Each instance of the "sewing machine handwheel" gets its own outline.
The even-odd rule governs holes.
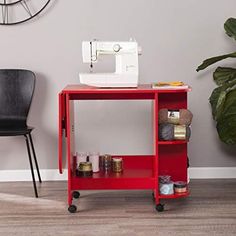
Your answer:
[[[74,191],[72,195],[74,197],[72,198],[78,199],[80,197],[80,193],[78,191]]]

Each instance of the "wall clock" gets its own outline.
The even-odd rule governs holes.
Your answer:
[[[0,0],[0,25],[13,25],[22,23],[27,21],[39,15],[46,7],[49,4],[50,0]]]

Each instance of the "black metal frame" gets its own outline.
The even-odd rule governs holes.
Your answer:
[[[47,6],[51,0],[48,0],[42,8],[34,14],[29,16],[29,17],[23,20],[15,22],[10,22],[12,23],[6,22],[0,23],[0,25],[14,25],[26,22],[26,21],[30,20],[40,14]],[[26,3],[25,0],[18,0],[14,2],[8,3],[4,0],[4,3],[0,3],[1,8],[2,6],[2,10],[3,12],[3,7],[8,7],[13,6],[17,4],[21,4]],[[7,20],[8,18],[8,12],[4,14],[7,14]]]
[[[33,153],[33,156],[37,172],[39,181],[41,184],[42,182],[40,174],[37,160],[34,147],[32,138],[30,132],[27,137],[27,134],[24,134],[25,139],[26,143],[27,149],[29,160],[31,172],[33,183],[34,190],[35,194],[35,197],[38,198],[38,194],[37,189],[35,178],[34,172],[32,159],[31,154],[30,147],[31,145],[31,149]],[[28,137],[29,135],[29,139]]]

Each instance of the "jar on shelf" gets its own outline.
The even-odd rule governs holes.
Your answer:
[[[187,192],[187,183],[184,181],[176,181],[178,182],[174,182],[174,188],[175,194],[183,194]]]
[[[116,173],[119,173],[123,171],[123,159],[121,158],[112,158],[112,171]]]
[[[160,194],[165,195],[170,195],[174,194],[174,183],[171,181],[167,183],[161,183],[159,184],[159,188]]]
[[[93,163],[92,164],[92,168],[93,172],[99,172],[99,153],[93,152],[91,153],[89,153],[89,162]]]
[[[78,176],[81,177],[88,177],[92,176],[93,173],[92,168],[92,163],[90,162],[80,162],[78,170]]]
[[[167,183],[171,182],[171,176],[169,175],[160,175],[159,178],[159,182],[162,183]]]
[[[112,169],[112,156],[108,154],[107,154],[100,156],[99,160],[99,164],[100,170],[106,172],[110,172]]]
[[[85,152],[78,152],[77,155],[77,168],[79,168],[79,164],[82,162],[87,162],[87,158],[88,154]]]

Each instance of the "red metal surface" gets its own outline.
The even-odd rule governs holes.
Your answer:
[[[160,145],[159,148],[159,175],[169,175],[171,176],[173,181],[187,181],[187,144],[182,144],[180,145]]]
[[[93,173],[93,176],[88,178],[76,177],[72,177],[72,189],[90,190],[95,189],[155,189],[155,176],[153,170],[153,161],[155,157],[152,155],[138,156],[114,155],[112,156],[117,158],[122,157],[123,161],[123,172],[119,173],[115,173],[111,172],[107,173],[101,171],[97,173]]]
[[[121,173],[102,173],[104,172],[93,173],[93,176],[88,178],[78,177],[74,177],[72,180],[72,189],[91,190],[96,190],[101,189],[99,190],[112,189],[118,189],[122,190],[127,189],[153,189],[155,184],[155,178],[153,177],[153,173],[152,169],[123,169],[125,170]]]
[[[65,129],[67,136],[67,153],[68,175],[68,204],[72,204],[72,191],[85,189],[89,190],[98,189],[153,189],[157,205],[162,198],[173,198],[186,197],[189,193],[181,195],[171,195],[167,196],[159,194],[159,190],[158,175],[171,175],[173,181],[187,181],[187,141],[158,141],[158,109],[163,108],[174,109],[187,108],[187,93],[191,89],[175,90],[160,90],[152,89],[150,85],[140,85],[136,88],[120,89],[102,89],[89,86],[77,85],[68,85],[59,96],[59,166],[60,174],[62,171],[62,140],[62,130]],[[148,99],[153,100],[153,123],[154,145],[154,154],[145,156],[122,156],[124,163],[124,172],[120,174],[111,173],[107,175],[101,172],[96,173],[90,178],[84,178],[72,176],[71,164],[71,145],[72,145],[70,113],[70,100],[86,100],[100,100],[109,99],[113,100],[134,99]],[[63,118],[66,124],[63,128]]]
[[[159,149],[158,157],[159,159],[159,175],[170,175],[173,181],[187,181],[187,141],[157,141]],[[187,108],[187,92],[181,92],[177,91],[171,94],[169,92],[165,93],[158,94],[159,108],[160,110],[161,108],[176,109]]]
[[[158,144],[161,145],[176,145],[181,144],[185,144],[189,141],[183,141],[175,140],[173,141],[158,141]]]
[[[63,169],[62,158],[63,160],[62,154],[63,152],[62,147],[63,146],[62,139],[64,126],[63,128],[63,122],[65,115],[64,99],[64,95],[65,94],[61,93],[59,95],[59,134],[58,139],[59,137],[58,143],[59,141],[58,149],[59,161],[58,165],[59,163],[59,171],[61,175],[63,173]]]
[[[154,151],[155,155],[154,164],[154,170],[155,182],[155,186],[153,190],[155,198],[155,201],[156,205],[159,204],[159,196],[158,198],[159,192],[159,186],[158,179],[159,173],[158,160],[159,146],[157,145],[155,140],[158,140],[158,114],[159,106],[158,95],[156,92],[155,97],[155,99],[153,103],[154,103],[154,117],[153,121],[154,135]]]
[[[67,156],[68,174],[68,205],[71,205],[72,203],[72,192],[71,194],[72,188],[72,184],[71,167],[71,140],[70,121],[70,101],[69,94],[66,94],[66,121],[67,139]]]
[[[123,159],[123,165],[124,169],[151,169],[152,171],[153,165],[153,161],[155,157],[156,156],[150,155],[132,155],[134,156],[128,155],[123,155],[121,156],[117,155],[113,155],[113,157],[115,157],[119,158],[119,157]]]
[[[159,109],[163,108],[174,109],[186,109],[187,107],[187,93],[185,92],[176,91],[175,93],[171,93],[168,91],[165,93],[159,93],[158,96],[159,105]]]
[[[162,199],[168,199],[179,198],[188,197],[190,193],[188,190],[186,193],[177,194],[167,195],[161,195],[160,193],[159,198]]]

